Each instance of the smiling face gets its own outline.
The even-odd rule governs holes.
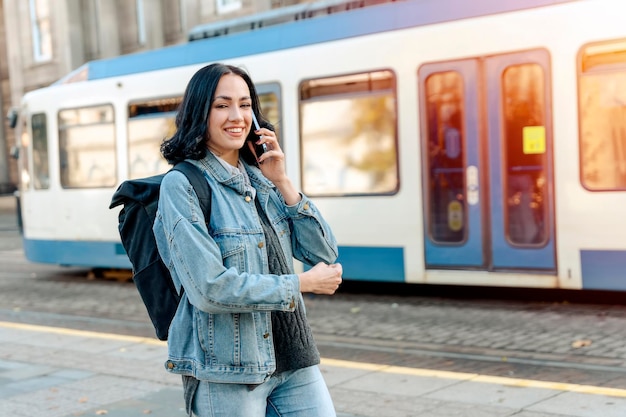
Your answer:
[[[222,76],[216,88],[215,95],[210,111],[208,121],[208,129],[209,137],[207,145],[212,152],[234,166],[238,164],[239,150],[243,146],[251,128],[252,114],[250,91],[244,79],[237,75],[230,73]]]

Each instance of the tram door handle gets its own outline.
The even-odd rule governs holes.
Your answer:
[[[479,200],[479,180],[478,169],[475,165],[471,165],[466,168],[466,187],[467,201],[469,205],[474,205],[478,204]]]

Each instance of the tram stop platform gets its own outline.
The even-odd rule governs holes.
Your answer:
[[[85,416],[136,417],[141,416],[168,417],[185,416],[180,378],[165,372],[163,364],[166,353],[166,344],[154,339],[5,322],[0,322],[0,417],[66,417]],[[503,417],[623,417],[626,413],[626,390],[580,385],[486,376],[477,374],[448,372],[346,361],[323,359],[321,367],[338,411],[338,417]]]

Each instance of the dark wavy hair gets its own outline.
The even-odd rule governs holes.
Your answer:
[[[241,68],[235,66],[218,63],[214,63],[200,69],[193,75],[187,86],[175,120],[176,130],[172,137],[163,141],[160,148],[162,155],[171,165],[186,159],[198,160],[205,157],[208,151],[206,144],[208,128],[208,119],[211,106],[215,98],[215,92],[222,75],[231,74],[239,75],[245,81],[249,88],[252,105],[252,110],[256,116],[260,126],[273,130],[274,128],[261,113],[260,104],[256,89],[249,75]],[[240,155],[247,164],[256,165],[256,160],[246,143],[240,150]],[[258,140],[253,127],[245,140]]]

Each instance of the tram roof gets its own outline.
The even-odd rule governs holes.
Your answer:
[[[444,0],[369,0],[370,6],[354,9],[345,8],[346,12],[332,13],[331,8],[358,2],[342,0],[328,0],[279,9],[246,17],[197,26],[190,31],[188,43],[88,62],[54,83],[54,85],[113,77],[196,64],[212,62],[360,36],[475,17],[577,1],[582,0]],[[318,16],[325,8],[326,14]]]

